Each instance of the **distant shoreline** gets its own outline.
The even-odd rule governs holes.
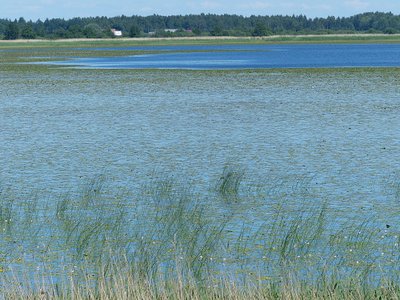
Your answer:
[[[347,41],[355,40],[356,41],[382,39],[382,41],[388,40],[392,41],[396,40],[400,43],[400,34],[384,34],[378,33],[374,34],[364,33],[357,33],[355,34],[313,34],[305,35],[307,34],[295,35],[276,35],[256,37],[250,36],[244,36],[240,37],[232,36],[206,36],[184,37],[145,37],[133,38],[129,37],[115,38],[82,38],[60,39],[28,39],[6,40],[0,40],[0,44],[31,43],[46,43],[91,42],[144,42],[177,41],[233,41],[278,42],[287,42],[300,40],[303,42],[311,41],[309,42],[324,40],[331,41],[340,40],[342,38]]]

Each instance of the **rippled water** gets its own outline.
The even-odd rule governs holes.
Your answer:
[[[332,70],[322,71],[232,71],[228,72],[154,71],[112,71],[52,70],[47,73],[15,75],[2,78],[0,97],[0,148],[1,178],[4,183],[29,190],[36,189],[53,193],[68,190],[85,178],[105,172],[117,186],[138,185],[156,170],[184,178],[191,178],[204,187],[219,176],[225,164],[233,163],[242,166],[248,173],[262,181],[289,175],[310,176],[321,191],[320,197],[328,197],[338,208],[379,205],[384,207],[392,205],[385,197],[400,166],[398,129],[400,125],[398,96],[400,91],[398,70],[377,71]]]

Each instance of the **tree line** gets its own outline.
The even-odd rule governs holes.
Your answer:
[[[210,14],[163,16],[159,15],[141,16],[95,17],[64,19],[58,18],[34,21],[21,18],[13,20],[7,19],[0,19],[0,39],[31,39],[40,38],[49,39],[72,38],[105,38],[114,36],[111,29],[121,31],[124,37],[137,37],[148,36],[163,37],[196,36],[264,36],[276,34],[318,34],[341,33],[400,33],[400,15],[395,15],[391,13],[369,12],[346,17],[308,18],[302,15],[285,16],[281,15],[271,16],[252,16],[248,17],[226,14],[222,15]]]

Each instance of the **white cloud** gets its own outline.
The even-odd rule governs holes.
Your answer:
[[[238,7],[242,9],[267,9],[272,7],[272,5],[270,3],[261,1],[257,1],[255,2],[251,2],[243,4],[240,4]]]
[[[328,10],[332,9],[332,6],[328,4],[323,4],[317,3],[319,4],[312,3],[302,2],[304,3],[292,2],[281,2],[278,6],[286,9],[299,10],[299,9],[302,10]]]
[[[52,0],[43,0],[39,1],[40,4],[38,5],[42,5],[46,6],[49,5],[53,5],[57,4],[56,1]]]
[[[366,2],[367,1],[357,0],[349,0],[344,2],[346,6],[352,9],[359,11],[364,10],[370,7],[370,3]]]
[[[201,8],[206,9],[213,9],[221,7],[221,4],[217,2],[213,1],[204,1],[200,3]]]

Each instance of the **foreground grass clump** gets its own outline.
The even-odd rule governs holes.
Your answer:
[[[101,270],[108,274],[94,279],[89,276],[83,277],[78,280],[73,277],[65,278],[65,281],[56,284],[44,281],[38,278],[36,282],[30,284],[15,277],[5,284],[5,288],[0,295],[6,299],[101,299],[176,299],[180,300],[193,299],[213,300],[218,299],[338,299],[400,299],[400,287],[397,283],[385,282],[378,286],[369,286],[359,279],[338,280],[333,278],[313,284],[292,277],[282,278],[281,282],[262,282],[261,280],[249,282],[242,286],[228,277],[220,278],[209,278],[207,284],[201,284],[190,278],[185,278],[180,274],[176,274],[175,280],[166,280],[161,278],[155,283],[141,277],[133,270],[126,270],[126,261],[108,266],[109,271]]]
[[[0,283],[0,298],[19,299],[55,298],[60,299],[329,299],[396,299],[400,297],[399,281],[399,229],[394,225],[389,226],[372,215],[363,216],[358,214],[338,215],[335,207],[330,207],[328,199],[318,196],[312,187],[312,179],[305,176],[270,179],[264,185],[249,176],[240,168],[227,167],[206,192],[169,176],[155,176],[152,181],[137,191],[114,189],[103,176],[94,177],[78,190],[56,198],[43,198],[34,193],[24,198],[6,190],[1,190],[0,199],[0,264],[2,276]]]

